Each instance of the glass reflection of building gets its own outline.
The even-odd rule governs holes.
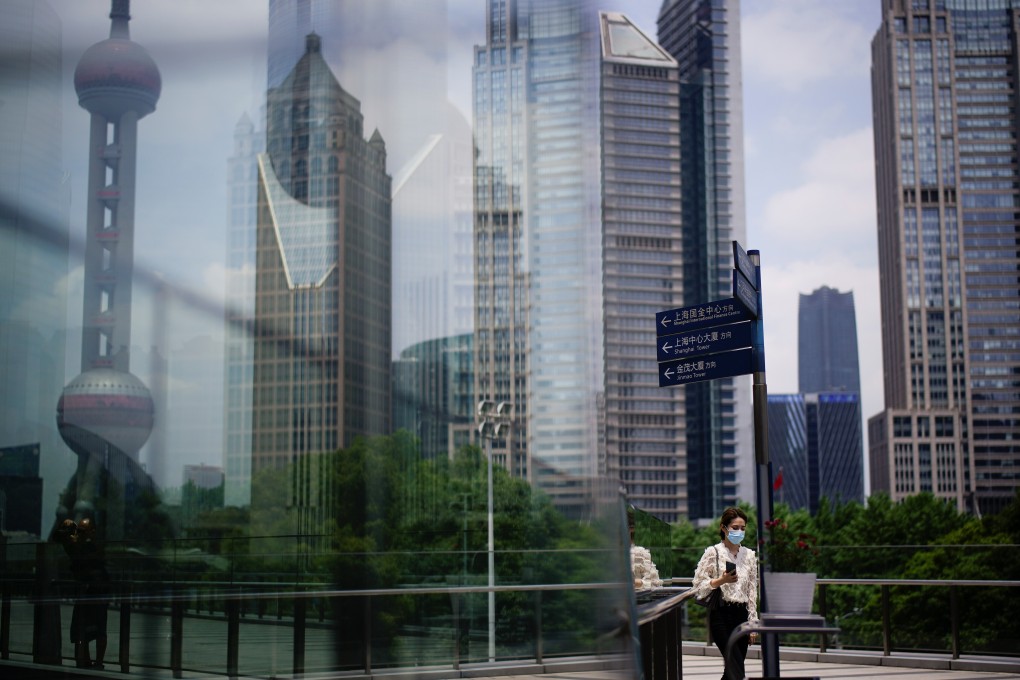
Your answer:
[[[975,513],[994,513],[1012,501],[1020,474],[1020,451],[1015,434],[1020,430],[1020,353],[1017,274],[1020,258],[1015,242],[1020,196],[1017,181],[1016,61],[1020,52],[1015,20],[1020,4],[1014,0],[974,3],[957,0],[886,2],[883,21],[872,42],[874,108],[885,410],[868,420],[872,490],[886,490],[895,499],[927,490]]]
[[[385,132],[388,168],[392,176],[392,359],[398,363],[403,350],[443,338],[455,338],[474,329],[474,295],[471,186],[472,143],[470,124],[448,99],[449,38],[447,23],[450,19],[446,0],[339,2],[332,0],[269,0],[268,77],[269,87],[278,85],[301,56],[301,42],[310,31],[331,37],[322,46],[322,57],[346,89],[357,94],[367,127]],[[414,426],[399,416],[407,411],[395,404],[394,429]],[[429,404],[427,411],[442,413],[440,404]],[[471,412],[443,415],[463,420]],[[420,403],[430,395],[420,393],[413,398]],[[468,424],[458,436],[462,437],[472,428]]]
[[[600,453],[598,405],[601,398],[602,338],[601,299],[592,293],[601,289],[598,161],[593,155],[598,148],[597,93],[598,38],[596,9],[586,0],[521,1],[490,0],[486,4],[486,43],[476,47],[474,68],[476,308],[475,370],[477,399],[513,403],[513,422],[506,435],[493,440],[494,456],[515,475],[524,476],[551,495],[559,507],[573,513],[583,512]]]
[[[69,190],[62,164],[62,127],[61,22],[47,1],[18,0],[4,4],[0,33],[4,54],[0,75],[0,201],[0,447],[32,447],[41,458],[35,462],[44,477],[68,477],[73,467],[53,420],[53,409],[65,382],[64,362],[67,303]],[[41,517],[35,517],[32,526],[49,526],[56,504],[56,494],[46,496]]]
[[[813,514],[819,510],[819,500],[823,497],[834,503],[863,502],[863,445],[861,433],[861,412],[859,394],[847,392],[768,395],[769,448],[775,475],[782,473],[782,483],[776,493],[776,500],[787,504],[793,509],[806,508]]]
[[[56,519],[94,519],[98,535],[108,540],[157,540],[154,484],[139,464],[138,452],[151,433],[154,420],[153,399],[147,387],[130,370],[135,224],[135,195],[139,120],[154,111],[162,86],[160,72],[146,49],[129,38],[129,0],[112,0],[110,37],[89,47],[79,60],[73,77],[79,105],[90,113],[90,125],[82,316],[81,373],[66,385],[57,403],[57,421],[62,437],[78,457],[77,470],[61,494]]]
[[[684,390],[658,387],[658,365],[653,354],[657,336],[650,320],[661,310],[683,305],[680,209],[680,125],[677,99],[679,88],[676,61],[621,14],[601,13],[602,55],[601,81],[603,276],[605,343],[605,428],[607,472],[620,480],[630,503],[670,523],[686,515],[688,498],[684,462]]]
[[[306,53],[280,85],[268,91],[266,152],[257,159],[259,176],[252,429],[252,474],[293,464],[290,503],[300,511],[300,531],[319,531],[330,514],[330,487],[320,475],[321,453],[349,446],[357,436],[388,433],[390,427],[390,179],[385,172],[386,147],[378,130],[365,140],[359,101],[340,86],[322,57],[320,36],[311,33],[306,40]]]
[[[740,49],[740,0],[663,0],[658,19],[658,41],[678,62],[681,82],[680,107],[683,200],[684,306],[732,297],[732,240],[747,246],[744,204],[743,120]],[[750,384],[748,378],[726,378],[686,386],[686,462],[690,518],[714,518],[728,505],[753,496]]]
[[[227,303],[225,335],[224,430],[225,503],[236,507],[250,503],[252,423],[251,419],[254,346],[250,325],[254,318],[255,268],[258,181],[257,158],[264,142],[247,114],[242,114],[235,127],[233,152],[227,161],[227,185],[228,189],[226,297]]]
[[[420,455],[427,460],[448,457],[463,446],[471,442],[470,434],[474,427],[474,402],[472,360],[473,333],[466,333],[459,336],[426,341],[407,348],[393,364],[393,408],[394,430],[404,429],[415,435],[420,443]],[[429,490],[421,487],[416,491],[428,497]]]

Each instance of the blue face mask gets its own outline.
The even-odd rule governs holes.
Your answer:
[[[735,545],[739,545],[745,537],[745,531],[731,530],[728,533],[728,540]]]

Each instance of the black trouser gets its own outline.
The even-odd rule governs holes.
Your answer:
[[[725,658],[727,643],[732,632],[741,624],[748,620],[747,604],[743,603],[732,603],[724,602],[710,613],[710,628],[713,640]],[[722,680],[742,680],[745,676],[744,663],[750,640],[745,636],[734,644],[732,650],[730,658],[725,659],[725,670]]]

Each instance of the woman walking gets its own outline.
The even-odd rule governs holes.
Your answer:
[[[717,606],[709,611],[709,626],[713,640],[724,656],[725,668],[722,680],[742,680],[745,676],[744,666],[748,645],[758,636],[753,633],[750,640],[746,637],[735,643],[730,658],[725,658],[727,643],[733,631],[745,621],[757,622],[758,568],[755,552],[740,545],[745,535],[747,520],[746,514],[737,507],[729,507],[724,510],[720,520],[719,531],[721,542],[707,548],[697,566],[693,581],[695,596],[700,599],[709,595],[716,589],[720,589]]]

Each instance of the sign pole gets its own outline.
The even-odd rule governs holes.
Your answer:
[[[757,292],[758,314],[754,321],[753,362],[753,405],[756,495],[757,511],[757,526],[763,567],[768,547],[766,540],[765,523],[772,520],[772,497],[771,474],[768,445],[767,390],[764,346],[763,313],[761,282],[760,253],[755,249],[747,253],[754,266]],[[764,634],[760,643],[764,677],[780,677],[779,660],[779,640],[775,634]],[[760,613],[765,615],[769,611],[765,588],[766,576],[765,569],[759,568]]]

